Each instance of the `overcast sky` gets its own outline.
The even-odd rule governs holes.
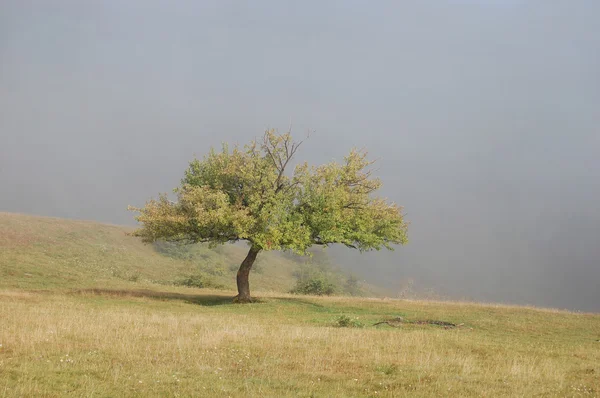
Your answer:
[[[295,135],[313,131],[297,158],[316,164],[342,158],[353,147],[366,147],[378,163],[378,173],[385,181],[382,194],[403,205],[411,224],[409,245],[394,252],[362,255],[336,249],[337,261],[347,262],[359,275],[394,288],[407,278],[450,297],[600,311],[600,22],[599,0],[295,1],[62,1],[1,0],[0,5],[0,210],[128,224],[135,222],[125,207],[143,204],[149,197],[176,187],[189,160],[224,141],[244,144],[270,127],[286,131],[291,121]]]

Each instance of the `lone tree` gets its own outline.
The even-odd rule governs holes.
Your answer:
[[[381,183],[368,168],[374,163],[367,160],[365,151],[352,150],[340,165],[334,162],[317,167],[310,167],[305,163],[297,165],[290,176],[286,171],[302,142],[294,142],[290,134],[279,134],[272,130],[265,133],[261,142],[253,141],[242,148],[235,147],[231,152],[225,144],[220,152],[213,150],[202,160],[195,159],[189,165],[179,187],[174,190],[178,201],[172,202],[164,194],[146,203],[143,208],[129,208],[140,213],[135,217],[142,226],[133,233],[147,243],[162,240],[189,243],[208,242],[211,246],[243,240],[248,242],[250,248],[237,273],[238,295],[233,299],[237,302],[250,302],[249,274],[259,251],[287,250],[300,254],[307,254],[307,249],[312,245],[342,244],[361,251],[378,250],[384,247],[393,251],[392,244],[406,244],[407,223],[403,219],[402,208],[374,195]]]

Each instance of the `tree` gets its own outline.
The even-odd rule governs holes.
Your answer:
[[[374,178],[364,151],[352,150],[342,163],[332,163],[310,168],[307,163],[298,164],[291,174],[285,173],[302,142],[294,142],[290,134],[279,134],[272,130],[266,131],[260,143],[255,140],[242,148],[236,147],[230,151],[226,144],[219,153],[213,149],[203,160],[194,159],[189,165],[179,187],[174,190],[178,200],[173,202],[164,194],[147,202],[143,208],[129,208],[139,213],[136,218],[142,227],[132,233],[147,243],[162,240],[190,243],[207,242],[213,246],[229,242],[248,241],[249,250],[237,273],[238,302],[250,302],[249,273],[260,251],[287,250],[300,254],[307,254],[307,249],[313,245],[341,244],[361,251],[378,250],[384,247],[393,251],[393,245],[406,243],[407,224],[403,218],[401,207],[373,194],[381,185],[380,179]]]

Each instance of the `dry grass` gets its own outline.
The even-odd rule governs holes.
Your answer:
[[[315,298],[267,294],[256,304],[232,305],[229,294],[184,289],[167,291],[105,291],[94,289],[62,294],[7,290],[0,292],[0,396],[100,396],[200,396],[315,397],[488,396],[599,396],[600,385],[600,316],[522,308],[454,303],[338,298]],[[466,325],[448,330],[434,326],[372,327],[373,322],[392,316],[403,316],[408,319],[441,319]],[[333,327],[336,317],[343,314],[357,318],[367,326],[363,328]]]

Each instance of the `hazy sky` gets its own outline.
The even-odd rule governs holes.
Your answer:
[[[600,311],[600,1],[592,0],[301,1],[61,1],[0,0],[0,210],[128,224],[134,223],[126,205],[142,205],[147,198],[177,186],[188,161],[223,141],[245,144],[269,126],[285,131],[291,122],[297,136],[314,131],[298,156],[315,164],[341,158],[352,147],[366,147],[377,160],[385,196],[403,205],[411,224],[409,245],[394,252],[359,256],[347,251],[336,251],[338,260],[348,262],[357,273],[393,288],[403,279],[414,278],[418,284],[455,297]]]

